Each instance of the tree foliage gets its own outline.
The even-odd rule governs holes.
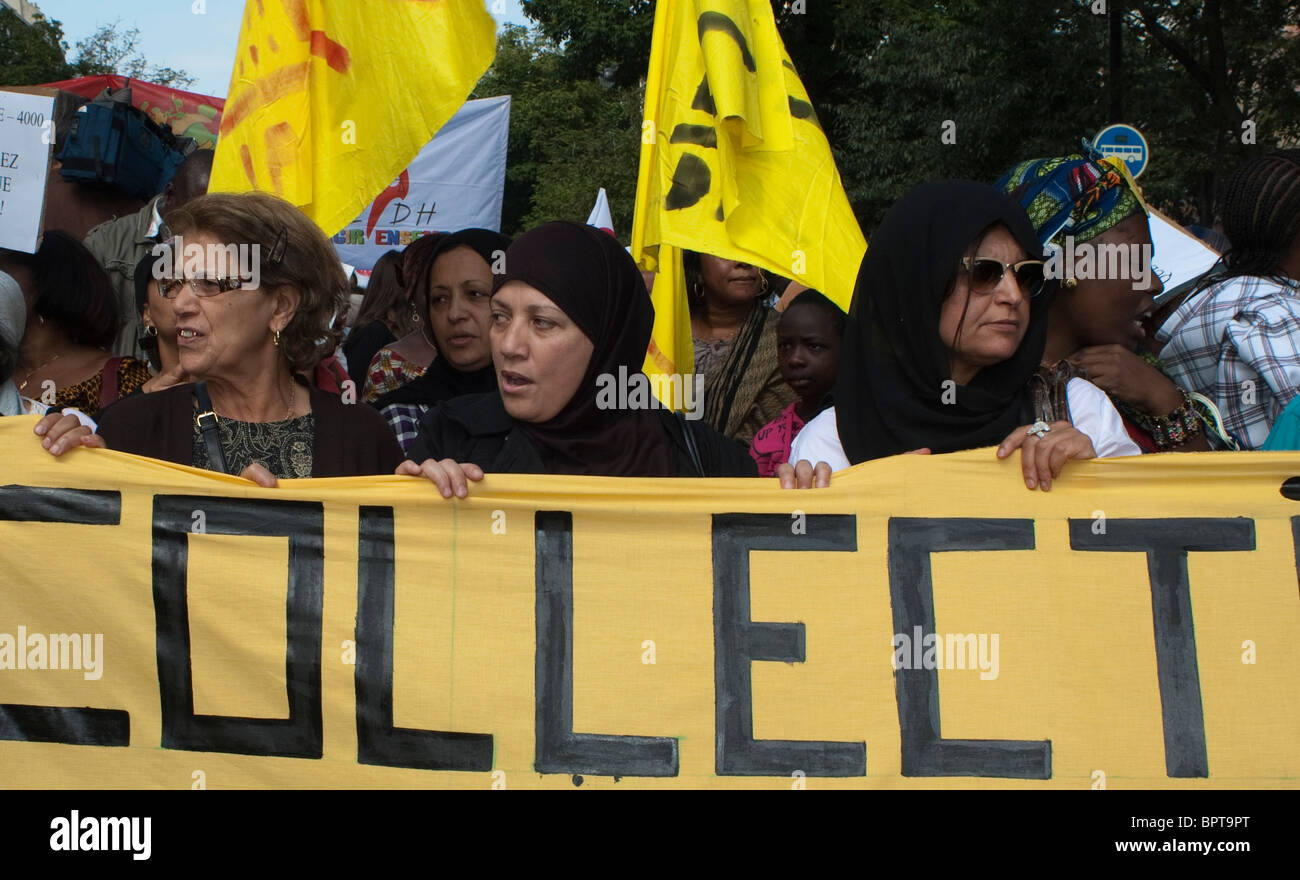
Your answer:
[[[189,88],[195,80],[183,70],[149,64],[138,50],[140,32],[138,28],[122,29],[120,21],[100,25],[92,35],[78,42],[72,60],[68,60],[68,48],[60,21],[46,19],[38,12],[30,26],[7,7],[0,6],[0,85],[33,85],[83,76],[115,74],[181,89]]]
[[[1150,201],[1183,222],[1212,223],[1218,187],[1230,172],[1250,154],[1300,142],[1300,3],[1283,0],[1155,0],[1121,5],[1122,75],[1117,81],[1110,70],[1108,16],[1099,0],[931,0],[770,0],[779,29],[829,138],[849,196],[868,237],[890,203],[918,181],[954,177],[991,181],[1019,160],[1074,152],[1110,121],[1131,122],[1144,132],[1154,157],[1140,181]],[[618,230],[626,236],[635,190],[642,81],[648,64],[654,9],[653,0],[524,0],[523,9],[537,26],[503,37],[497,63],[481,85],[479,94],[514,93],[506,215],[511,230],[554,216],[584,217],[598,186],[608,188]],[[1110,89],[1118,81],[1123,119],[1110,119]]]
[[[513,96],[501,231],[514,235],[549,219],[586,220],[601,185],[607,189],[616,229],[626,241],[630,228],[635,192],[643,93],[639,85],[620,87],[593,77],[573,78],[568,72],[562,51],[542,33],[507,24],[498,36],[497,59],[479,83],[472,98],[506,94]]]
[[[195,80],[184,71],[162,66],[150,66],[138,50],[140,33],[138,28],[132,27],[123,30],[119,19],[110,24],[101,24],[92,35],[78,42],[75,47],[77,54],[72,64],[77,76],[114,74],[143,80],[159,85],[187,89]]]
[[[73,75],[64,57],[67,49],[60,23],[46,19],[38,13],[30,26],[7,6],[0,6],[0,85],[31,85],[60,80]]]

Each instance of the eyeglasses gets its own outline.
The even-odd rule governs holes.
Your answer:
[[[989,257],[963,257],[961,263],[970,276],[972,290],[977,293],[987,293],[996,288],[1004,276],[1006,270],[1010,269],[1021,290],[1031,298],[1042,292],[1045,280],[1043,260],[1025,260],[1015,263],[1005,263]]]
[[[182,287],[188,283],[196,297],[210,297],[225,292],[243,287],[244,282],[237,278],[226,277],[220,278],[198,278],[180,279],[167,278],[158,280],[159,292],[164,299],[170,299],[179,294]]]

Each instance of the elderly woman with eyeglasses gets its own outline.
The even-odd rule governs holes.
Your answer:
[[[1049,314],[1041,248],[1025,210],[1009,197],[982,183],[944,180],[915,187],[893,205],[878,228],[862,264],[853,295],[832,406],[810,421],[794,440],[789,461],[777,471],[784,487],[828,485],[831,472],[862,462],[906,452],[939,453],[996,445],[999,459],[1021,450],[1021,469],[1027,488],[1048,490],[1067,460],[1140,454],[1105,393],[1081,377],[1058,383],[1042,369]]]
[[[195,381],[125,400],[102,412],[97,435],[71,417],[48,416],[35,427],[44,447],[57,456],[79,445],[108,448],[237,475],[271,487],[281,478],[392,474],[403,455],[385,421],[371,407],[344,405],[338,398],[311,387],[300,377],[336,348],[339,336],[332,319],[346,307],[348,286],[331,244],[311,221],[289,203],[267,194],[207,194],[170,215],[172,272],[159,280],[160,293],[171,305],[181,369]]]

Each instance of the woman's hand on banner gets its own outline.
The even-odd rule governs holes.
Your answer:
[[[1041,422],[1015,428],[997,449],[997,458],[1004,459],[1017,449],[1021,448],[1021,465],[1026,486],[1030,489],[1040,488],[1049,492],[1052,479],[1059,476],[1066,461],[1073,459],[1091,459],[1097,457],[1090,438],[1066,421],[1058,421],[1047,425]]]
[[[796,464],[784,463],[779,466],[776,474],[780,481],[781,488],[787,489],[829,488],[831,479],[831,468],[826,462],[818,461],[815,466],[808,460],[800,460]]]
[[[484,472],[478,465],[470,463],[459,463],[449,458],[442,460],[428,459],[419,464],[410,460],[403,461],[394,472],[399,475],[423,476],[433,483],[444,498],[456,497],[467,498],[469,481],[479,482],[484,478]]]
[[[260,462],[252,462],[240,473],[240,477],[251,481],[264,488],[278,488],[278,479]]]
[[[57,413],[51,413],[40,419],[33,431],[42,438],[42,447],[53,455],[58,456],[77,446],[96,448],[107,448],[104,440],[81,422],[75,415],[65,415]]]

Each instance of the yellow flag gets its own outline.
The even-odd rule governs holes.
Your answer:
[[[656,309],[655,335],[645,367],[647,374],[690,370],[692,354],[684,287],[676,254],[665,260],[665,247],[685,248],[751,263],[819,290],[846,309],[866,243],[850,207],[825,136],[779,36],[768,0],[661,0],[657,5],[648,77],[632,253],[647,269],[659,269],[652,296]]]
[[[224,108],[209,192],[271,191],[296,205],[331,236],[352,220],[402,171],[465,100],[495,55],[495,25],[481,0],[369,0],[363,3],[334,0],[247,0],[228,100]]]

